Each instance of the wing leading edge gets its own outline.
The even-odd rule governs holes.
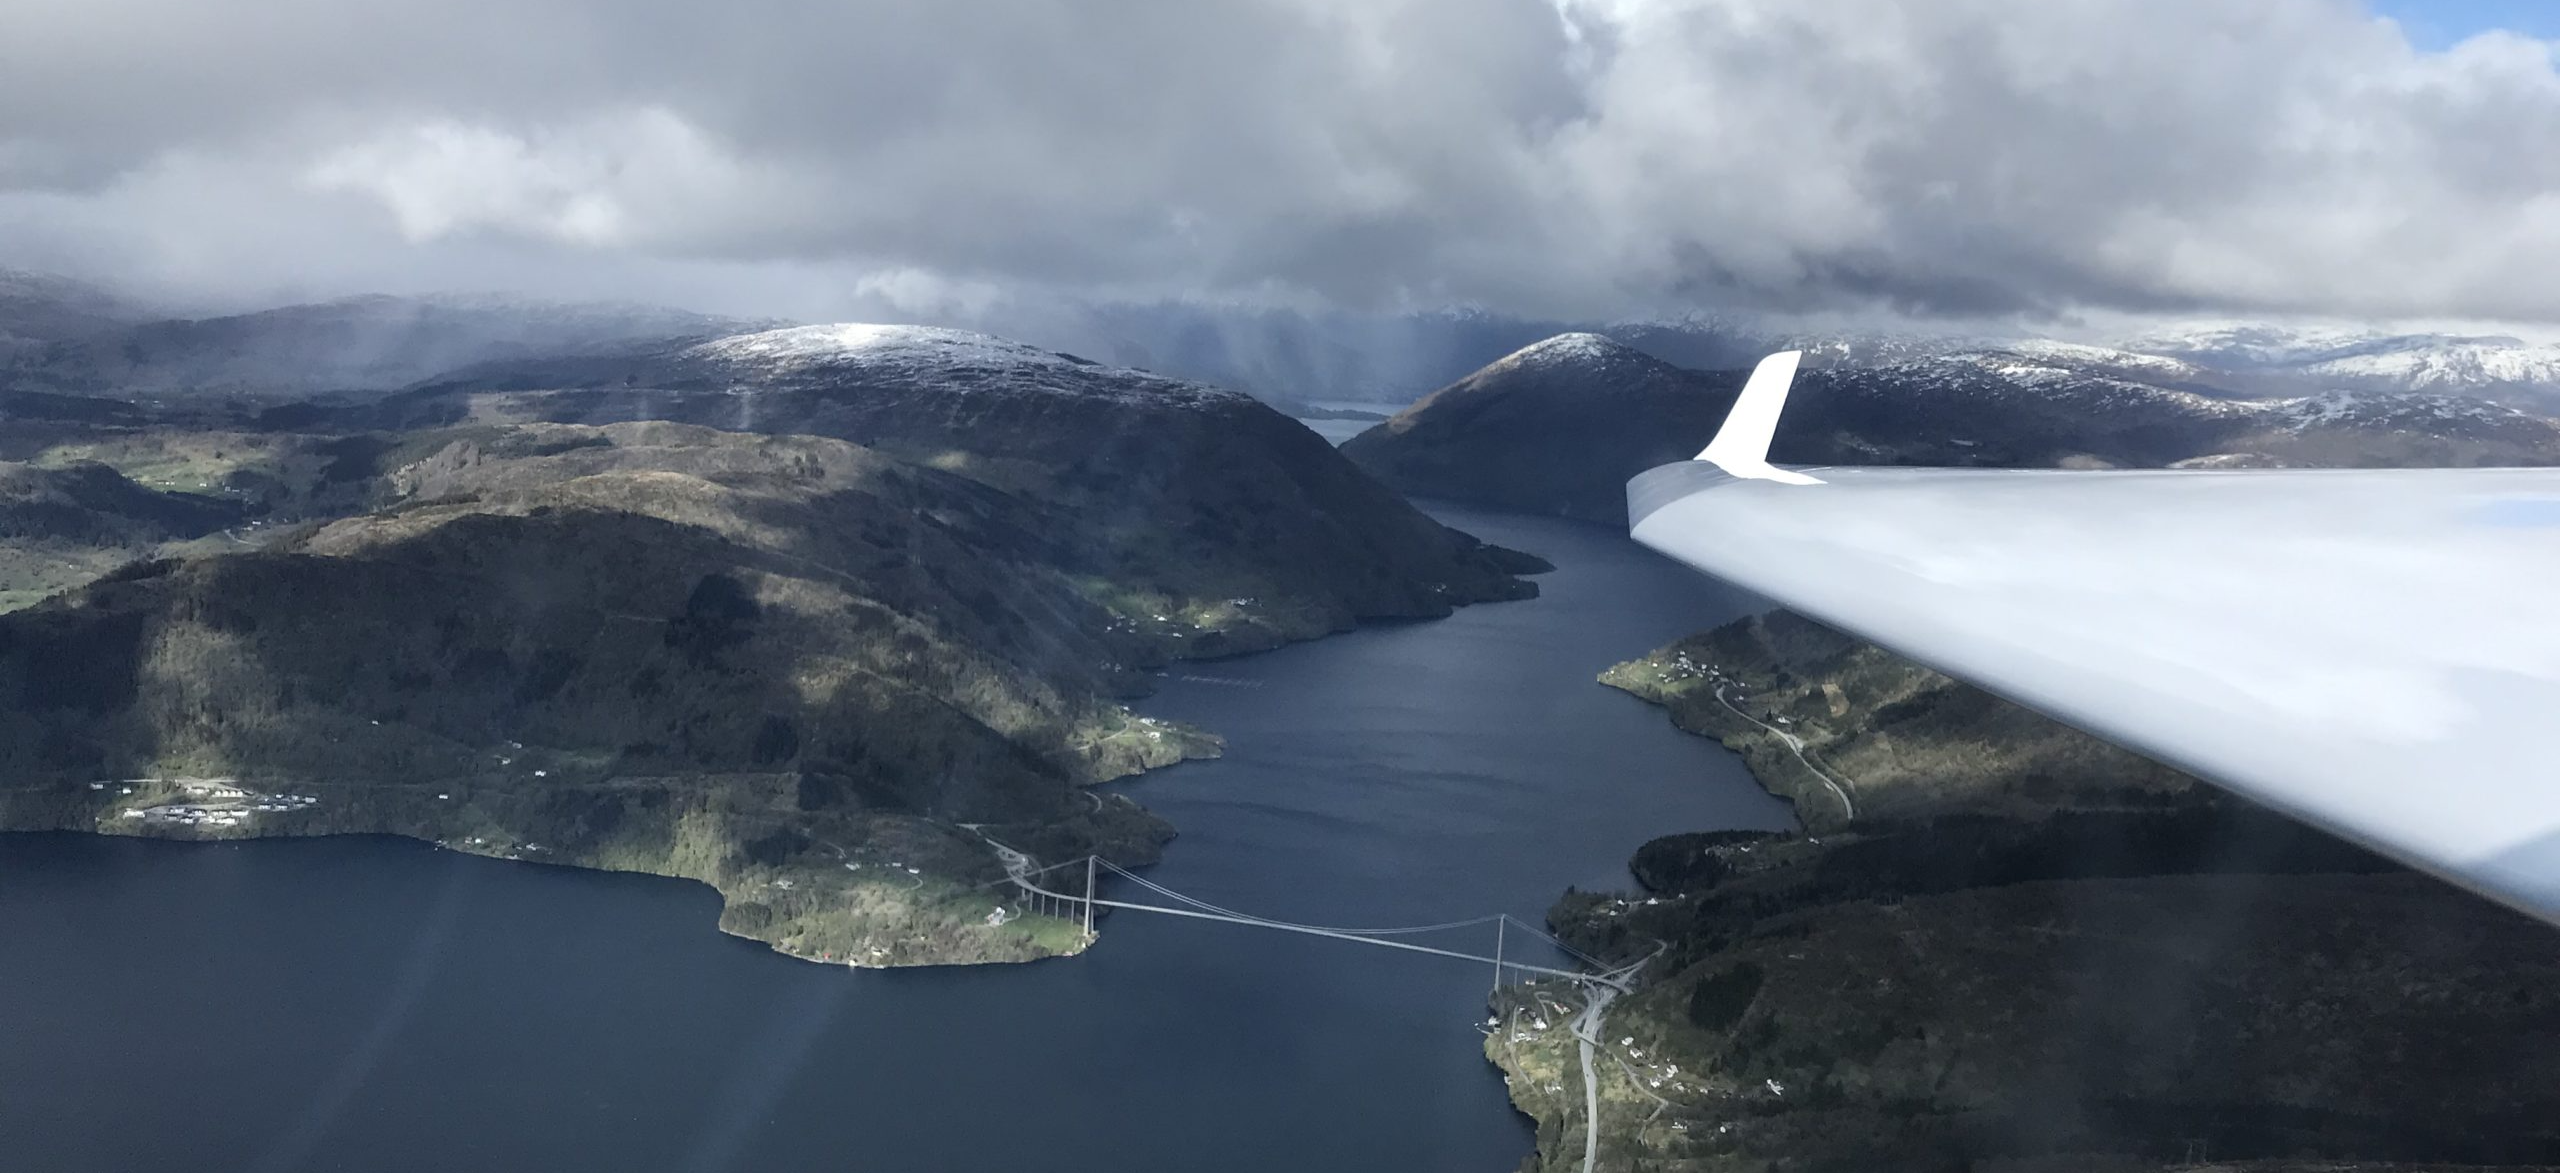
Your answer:
[[[1656,468],[1628,482],[1631,533],[1646,545],[1829,624],[2557,924],[2560,917],[2560,622],[2541,601],[2544,585],[2560,581],[2560,469],[2110,471],[1831,468],[1793,478],[1738,475],[1719,465],[1766,466],[1763,430],[1759,449]]]

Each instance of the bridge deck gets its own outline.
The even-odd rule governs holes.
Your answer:
[[[1024,892],[1078,907],[1090,902],[1093,906],[1229,923],[1338,939],[1491,965],[1512,970],[1602,984],[1624,992],[1629,988],[1619,974],[1564,969],[1388,939],[1376,934],[1303,925],[1258,918],[1160,906],[1056,892],[1032,883],[1027,872],[1009,877]]]

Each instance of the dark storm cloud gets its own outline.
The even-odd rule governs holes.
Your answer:
[[[2560,320],[2560,84],[2548,45],[2495,35],[2427,55],[2348,0],[1557,0],[980,0],[613,0],[19,0],[0,15],[0,257],[192,286],[512,285],[700,301],[697,283],[795,300],[864,299],[950,313],[1003,300],[1192,298],[1369,309],[1471,304],[1513,313],[1588,318],[1713,306],[1967,314],[2163,308]]]

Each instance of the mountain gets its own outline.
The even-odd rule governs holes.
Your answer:
[[[2151,360],[2182,362],[2190,372],[2163,383],[2226,397],[2282,397],[2340,390],[2407,391],[2490,398],[2545,412],[2560,412],[2560,347],[2538,346],[2508,337],[2388,332],[2361,328],[2219,323],[2158,328],[2099,348],[2034,336],[2005,325],[1929,329],[1837,321],[1818,325],[1727,310],[1609,321],[1518,318],[1464,310],[1382,314],[1302,312],[1236,306],[1104,304],[1016,313],[1030,333],[1115,362],[1250,390],[1274,401],[1404,405],[1525,345],[1561,333],[1598,332],[1679,367],[1703,370],[1743,369],[1772,350],[1803,349],[1808,368],[1883,365],[1971,351],[2110,350],[2137,380],[2163,382]]]
[[[13,443],[35,462],[110,461],[136,478],[203,486],[264,523],[113,568],[0,618],[0,829],[63,828],[181,836],[394,832],[481,853],[698,878],[725,895],[724,927],[799,956],[871,965],[1026,959],[1084,947],[1076,926],[997,907],[1002,872],[982,835],[1048,860],[1097,851],[1130,864],[1150,859],[1171,830],[1131,802],[1086,791],[1090,783],[1216,751],[1213,735],[1132,715],[1121,703],[1169,661],[1250,651],[1380,618],[1442,615],[1458,604],[1534,594],[1509,572],[1541,565],[1440,526],[1360,472],[1317,436],[1247,396],[1095,365],[981,336],[892,326],[774,331],[487,368],[375,403],[330,402],[203,420],[147,403],[112,421],[49,417]],[[117,475],[78,468],[27,479],[57,490]]]
[[[179,786],[144,782],[132,796],[86,787],[88,780],[238,776],[259,790],[316,795],[315,808],[262,822],[284,833],[365,831],[486,844],[548,860],[692,876],[729,896],[731,927],[799,952],[901,959],[999,959],[1043,952],[1029,925],[997,934],[967,883],[997,876],[966,822],[1030,847],[1147,858],[1170,832],[1129,804],[1088,802],[1079,787],[1206,748],[1194,734],[1132,741],[1137,724],[1104,694],[1129,687],[1167,641],[1125,629],[1076,582],[1077,560],[1041,511],[964,479],[821,439],[750,437],[660,423],[601,429],[538,426],[457,437],[390,476],[388,505],[252,552],[135,564],[67,596],[0,619],[0,772],[54,784],[10,793],[9,824],[115,825],[126,811],[178,801]],[[870,877],[841,866],[879,855]]]
[[[54,344],[67,343],[98,336],[149,317],[145,310],[101,288],[54,275],[0,268],[0,364],[10,363],[18,356]]]
[[[1411,495],[1457,500],[1515,510],[1605,520],[1624,511],[1607,500],[1622,489],[1599,487],[1657,465],[1694,455],[1739,391],[1739,378],[1686,371],[1599,335],[1574,332],[1529,345],[1430,395],[1342,445],[1343,454],[1386,483]]]
[[[53,469],[0,461],[0,539],[48,538],[87,543],[129,543],[197,537],[240,521],[244,511],[231,502],[204,497],[157,491],[140,486],[104,464],[86,462]]]
[[[2358,329],[2227,325],[2151,332],[2123,343],[2127,349],[2181,360],[2218,371],[2227,383],[2285,389],[2427,392],[2500,399],[2543,410],[2560,410],[2560,346],[2540,345],[2505,336],[2471,336],[2428,333],[2394,334]]]
[[[237,502],[206,496],[162,491],[139,485],[104,464],[78,461],[52,468],[0,460],[0,612],[11,610],[95,577],[171,543],[199,538],[243,521],[247,511]]]
[[[1805,464],[2158,467],[2182,463],[2351,466],[2560,463],[2560,423],[2467,396],[2343,392],[2281,399],[2244,399],[2206,393],[2209,372],[2184,360],[2064,343],[2023,343],[1884,362],[1813,369],[1801,373],[1772,447],[1773,460]],[[1745,371],[1687,371],[1597,334],[1562,335],[1523,349],[1437,392],[1344,445],[1343,452],[1387,483],[1411,493],[1616,524],[1623,520],[1623,483],[1643,469],[1695,456],[1729,411]]]
[[[1005,491],[1055,506],[1088,547],[1153,576],[1166,607],[1200,615],[1242,610],[1249,620],[1205,637],[1216,652],[1247,651],[1346,627],[1362,618],[1441,616],[1455,603],[1518,596],[1525,588],[1510,573],[1535,566],[1432,522],[1304,427],[1251,396],[967,332],[917,327],[845,324],[788,328],[621,354],[483,365],[350,414],[384,425],[482,420],[602,423],[647,417],[748,432],[831,436],[958,472]]]
[[[753,325],[739,320],[644,305],[551,303],[509,297],[445,295],[417,297],[375,295],[210,318],[95,322],[88,328],[34,337],[41,345],[21,346],[0,375],[0,387],[19,390],[153,397],[203,395],[280,399],[332,393],[381,393],[471,363],[627,344],[636,340],[709,337]],[[28,315],[55,321],[87,304],[49,283],[28,298]],[[10,304],[0,293],[0,313]]]
[[[2342,390],[2433,393],[2490,398],[2540,410],[2560,411],[2560,348],[2503,336],[2384,332],[2364,328],[2221,323],[2153,328],[2104,348],[2019,335],[2015,330],[1928,331],[1850,324],[1819,327],[1731,311],[1600,322],[1524,319],[1467,310],[1372,314],[1171,303],[1042,304],[996,309],[979,325],[1028,333],[1125,367],[1242,389],[1283,407],[1403,405],[1521,347],[1561,333],[1598,332],[1676,366],[1701,370],[1741,369],[1774,349],[1803,349],[1808,368],[1881,366],[1973,351],[2078,352],[2083,370],[2112,362],[2125,377],[2222,396],[2287,396]],[[0,391],[238,395],[270,399],[333,393],[376,394],[478,363],[622,348],[629,343],[708,338],[780,324],[634,304],[567,304],[496,295],[363,296],[196,319],[174,319],[100,287],[49,274],[0,269]]]

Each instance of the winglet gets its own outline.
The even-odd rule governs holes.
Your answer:
[[[1822,484],[1820,480],[1799,472],[1773,467],[1767,460],[1767,453],[1801,357],[1800,350],[1772,353],[1758,364],[1718,433],[1695,459],[1710,462],[1734,477],[1800,485]]]

